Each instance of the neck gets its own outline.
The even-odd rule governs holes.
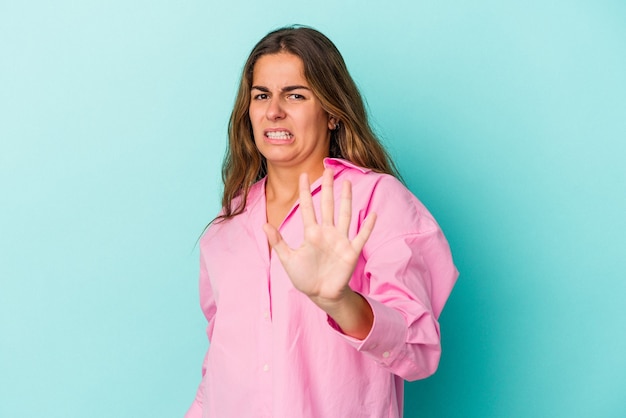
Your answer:
[[[278,167],[268,164],[266,187],[266,199],[277,203],[292,204],[298,199],[299,193],[299,178],[302,173],[306,173],[311,184],[319,178],[323,173],[324,169],[323,160],[317,164],[313,164],[308,167]]]

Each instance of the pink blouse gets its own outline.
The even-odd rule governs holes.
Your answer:
[[[403,380],[423,379],[436,371],[441,352],[438,318],[458,275],[446,240],[439,226],[424,206],[394,177],[358,167],[344,160],[328,158],[324,162],[326,166],[333,168],[337,185],[348,179],[352,184],[353,218],[348,235],[353,238],[369,211],[377,214],[376,225],[363,250],[350,283],[351,288],[365,297],[374,312],[374,324],[368,336],[361,341],[342,334],[330,318],[304,295],[294,288],[275,253],[270,253],[262,226],[266,221],[265,180],[260,181],[251,187],[245,212],[227,221],[211,225],[201,240],[200,285],[201,307],[208,321],[207,332],[210,344],[202,369],[202,378],[195,400],[186,414],[187,418],[212,417],[312,417],[401,417],[403,404]],[[303,225],[297,201],[278,230],[292,248],[298,247],[303,239]],[[314,205],[319,215],[320,180],[311,186]],[[341,187],[335,187],[335,198],[338,206]]]

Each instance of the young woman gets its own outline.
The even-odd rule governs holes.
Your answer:
[[[255,46],[246,63],[229,125],[229,146],[223,168],[224,191],[222,211],[201,239],[200,289],[201,307],[208,321],[209,349],[205,358],[200,386],[186,417],[402,417],[403,381],[424,378],[435,372],[441,352],[438,317],[458,275],[445,237],[427,209],[397,180],[395,167],[371,130],[361,97],[335,45],[317,30],[301,26],[283,28],[268,34]]]

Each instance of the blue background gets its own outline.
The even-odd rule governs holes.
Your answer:
[[[226,127],[243,61],[256,41],[271,29],[290,23],[305,23],[323,31],[337,44],[368,102],[373,122],[398,164],[410,189],[433,211],[449,239],[461,276],[442,316],[444,354],[436,376],[407,385],[406,417],[626,417],[626,256],[626,168],[626,3],[619,1],[326,1],[305,3],[237,1],[4,1],[0,3],[0,417],[180,417],[193,399],[207,342],[197,298],[197,238],[218,209]]]

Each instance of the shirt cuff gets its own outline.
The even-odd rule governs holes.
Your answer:
[[[399,312],[367,296],[362,295],[369,304],[374,315],[374,319],[372,327],[365,339],[359,340],[344,334],[332,318],[328,317],[328,321],[332,328],[349,344],[354,347],[357,351],[362,352],[373,358],[378,363],[389,366],[395,361],[404,356],[404,346],[408,327],[404,316]]]

